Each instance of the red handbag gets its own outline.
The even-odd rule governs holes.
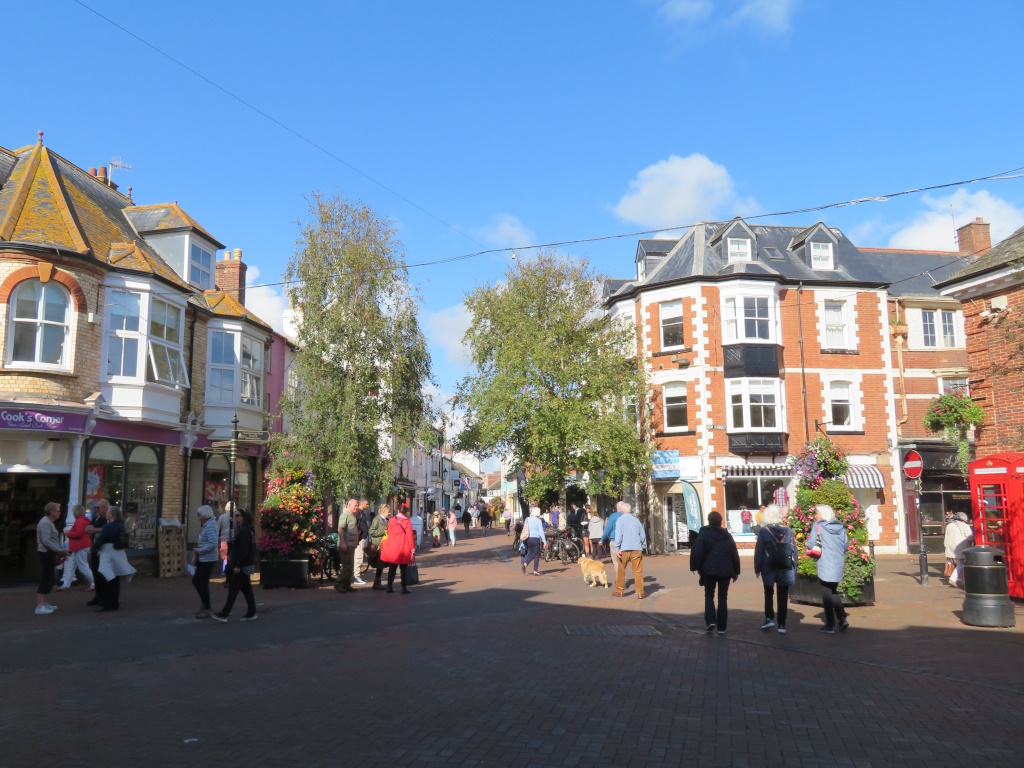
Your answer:
[[[820,542],[820,523],[816,523],[815,527],[818,533],[818,541],[815,547],[805,549],[807,556],[817,560],[821,557],[822,553]]]

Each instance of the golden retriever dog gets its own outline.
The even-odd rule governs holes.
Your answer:
[[[607,589],[609,584],[603,562],[602,562],[583,556],[579,558],[579,562],[585,583],[592,587],[599,583]]]

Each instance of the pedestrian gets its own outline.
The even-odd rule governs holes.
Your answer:
[[[502,508],[502,520],[504,524],[507,538],[511,534],[511,528],[513,512],[512,507]]]
[[[603,559],[603,554],[601,540],[605,523],[601,516],[596,512],[590,512],[588,507],[589,518],[587,523],[588,533],[587,541],[589,545],[589,554],[595,559]]]
[[[201,599],[201,608],[194,616],[198,619],[208,618],[212,613],[209,584],[214,564],[219,560],[219,538],[217,525],[212,508],[208,505],[202,505],[197,510],[197,516],[201,525],[196,546],[192,548],[196,553],[197,558],[196,569],[192,579],[192,583]]]
[[[362,585],[366,584],[361,575],[368,567],[365,563],[365,557],[369,527],[369,522],[367,518],[367,510],[370,502],[365,498],[360,498],[356,515],[356,519],[358,534],[358,540],[354,551],[353,574],[353,584]]]
[[[479,519],[481,528],[486,529],[490,528],[490,512],[485,508],[479,511]]]
[[[944,547],[947,560],[946,572],[951,586],[957,586],[962,577],[965,559],[964,550],[974,545],[974,533],[970,525],[969,516],[964,512],[958,511],[953,513],[947,521],[944,537]]]
[[[848,542],[848,535],[845,527],[841,521],[836,520],[833,509],[827,505],[817,505],[816,521],[807,540],[807,549],[813,549],[817,544],[822,552],[817,563],[818,580],[821,587],[824,612],[824,625],[819,631],[828,634],[835,634],[837,621],[840,632],[849,629],[846,611],[842,604],[842,597],[838,593],[838,584],[842,581],[845,567],[845,558]]]
[[[106,612],[119,610],[121,576],[127,577],[129,581],[136,571],[127,560],[126,546],[128,535],[123,520],[123,514],[119,506],[109,506],[107,514],[108,522],[96,537],[94,545],[98,549],[97,594],[101,602],[96,612]],[[211,556],[207,580],[216,560],[216,533],[214,524],[211,542]]]
[[[607,547],[614,567],[616,572],[616,583],[618,579],[620,564],[614,541],[616,525],[618,520],[621,516],[624,502],[620,501],[616,503],[615,511],[610,515],[605,524],[601,539],[601,543]]]
[[[450,540],[448,524],[448,513],[444,510],[437,510],[439,517],[440,536],[444,546],[447,546],[451,543]]]
[[[68,541],[68,555],[64,562],[63,580],[59,591],[66,591],[70,589],[77,570],[89,583],[88,591],[95,591],[95,579],[89,565],[89,554],[93,540],[86,531],[91,519],[82,505],[73,505],[70,511],[74,522],[66,534]]]
[[[36,526],[36,537],[38,557],[41,571],[39,585],[37,591],[37,604],[34,614],[47,615],[54,612],[58,607],[47,602],[54,585],[57,556],[66,556],[69,552],[61,545],[59,535],[55,524],[62,512],[60,503],[50,502],[45,505],[43,514]]]
[[[737,546],[732,536],[722,525],[723,519],[721,514],[713,511],[708,516],[708,524],[702,527],[691,549],[690,570],[700,576],[700,582],[705,592],[705,616],[706,632],[711,633],[717,629],[719,634],[725,634],[727,630],[728,612],[727,597],[730,580],[734,582],[738,579],[741,569]],[[716,612],[715,599],[716,589],[718,594],[718,606]]]
[[[400,511],[388,520],[386,536],[381,544],[381,561],[388,564],[388,577],[387,592],[392,593],[396,569],[401,571],[401,593],[406,594],[410,593],[407,583],[407,567],[413,563],[416,546],[414,534],[410,520]]]
[[[560,517],[559,510],[557,506],[552,506],[550,512],[550,523],[552,527],[556,530],[560,530]]]
[[[631,514],[631,505],[623,502],[621,515],[616,524],[615,546],[621,564],[616,573],[616,582],[613,596],[622,597],[625,589],[625,572],[627,564],[631,567],[634,577],[634,589],[638,599],[644,599],[643,565],[643,554],[647,545],[646,534],[643,524]]]
[[[233,536],[233,531],[235,504],[233,501],[228,501],[225,505],[225,511],[216,518],[218,537],[219,551],[222,567],[222,573],[226,574],[230,548]],[[226,589],[230,579],[226,579],[224,585]]]
[[[358,543],[359,532],[356,514],[358,510],[358,502],[356,498],[351,498],[339,517],[337,530],[339,537],[338,547],[340,564],[339,573],[334,588],[337,592],[350,593],[355,591],[353,585],[355,549]]]
[[[234,513],[233,528],[234,534],[227,571],[227,578],[230,585],[226,602],[221,611],[213,614],[212,618],[225,624],[240,591],[246,600],[247,610],[241,621],[252,621],[257,619],[256,604],[251,583],[251,575],[255,572],[256,552],[256,540],[252,514],[245,507],[239,507]]]
[[[432,518],[432,547],[436,548],[441,546],[441,516],[439,512],[435,511]]]
[[[379,507],[377,515],[373,519],[370,528],[370,565],[376,569],[375,579],[372,586],[373,590],[382,590],[386,588],[381,584],[384,564],[381,560],[380,553],[382,544],[387,535],[388,522],[391,514],[390,505],[384,504]]]
[[[110,505],[106,499],[101,498],[95,502],[90,523],[85,528],[86,533],[93,537],[93,543],[89,555],[89,567],[93,574],[93,583],[98,586],[92,600],[87,602],[86,606],[99,606],[101,602],[99,592],[100,581],[98,576],[99,560],[99,552],[95,542],[97,536],[107,522],[107,515]]]
[[[533,565],[532,575],[540,576],[539,565],[541,549],[546,543],[546,537],[541,519],[541,512],[539,507],[532,507],[530,516],[525,520],[520,537],[520,541],[525,535],[526,553],[521,556],[521,566],[523,574],[527,574],[527,564],[532,561]]]
[[[776,627],[779,634],[786,634],[789,588],[796,583],[797,558],[794,534],[789,528],[782,525],[782,511],[779,506],[772,504],[762,508],[760,515],[761,524],[754,554],[754,574],[762,579],[765,598],[765,620],[761,627],[764,632]],[[773,604],[777,590],[777,615]]]
[[[448,533],[452,547],[456,546],[456,530],[459,523],[458,518],[454,510],[449,510],[447,515],[448,521]]]
[[[467,538],[468,538],[470,526],[472,522],[472,514],[468,509],[462,513],[462,521]]]

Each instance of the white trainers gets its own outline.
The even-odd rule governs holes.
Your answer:
[[[244,622],[255,621],[258,619],[258,615],[254,614],[255,615],[241,617],[240,621]]]
[[[353,579],[353,583],[356,584],[361,585],[365,585],[366,581],[362,579],[357,576]]]
[[[784,626],[779,626],[777,630],[779,634],[786,634],[787,630]]]
[[[49,605],[42,605],[36,607],[35,612],[36,615],[47,615],[53,613],[56,607]]]
[[[763,631],[767,631],[771,629],[776,627],[776,624],[774,620],[769,618],[765,620],[760,629]]]

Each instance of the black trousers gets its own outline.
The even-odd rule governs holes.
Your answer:
[[[244,597],[247,605],[246,616],[254,616],[256,613],[256,604],[252,588],[250,575],[243,573],[233,573],[233,571],[228,574],[229,591],[224,607],[220,613],[220,615],[225,617],[229,615],[240,591]]]
[[[96,582],[96,599],[99,605],[110,610],[115,610],[119,609],[120,584],[120,577],[116,577],[112,580],[108,580],[98,570],[95,572]]]
[[[215,562],[199,562],[196,566],[196,570],[192,579],[192,583],[200,597],[204,609],[211,610],[210,590],[209,585],[212,572]]]
[[[729,577],[720,578],[704,576],[705,600],[705,625],[715,625],[719,631],[725,631],[727,627],[728,616],[727,597],[730,581]],[[716,611],[715,598],[716,586],[718,591],[718,605]]]
[[[819,583],[822,589],[822,598],[825,617],[825,623],[827,627],[835,628],[837,618],[840,623],[846,620],[847,614],[842,604],[842,597],[837,593],[838,582],[825,582],[819,578]]]
[[[777,588],[778,599],[777,600],[778,609],[777,616],[777,625],[780,627],[785,627],[788,613],[788,599],[789,585],[782,584],[764,586],[765,602],[765,615],[766,619],[776,619],[776,614],[773,608],[773,594]]]
[[[392,589],[396,573],[396,569],[400,571],[400,582],[403,589],[406,589],[407,585],[407,564],[392,564],[389,566],[387,579],[388,585],[388,590]]]
[[[37,593],[41,595],[48,595],[52,590],[54,585],[55,571],[56,564],[54,554],[51,550],[37,553],[40,564],[40,581]],[[65,567],[68,567],[66,563]]]

